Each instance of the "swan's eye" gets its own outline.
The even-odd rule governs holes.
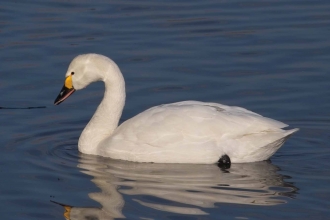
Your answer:
[[[71,72],[71,75],[74,75],[74,72]]]

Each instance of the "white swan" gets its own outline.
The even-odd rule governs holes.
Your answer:
[[[110,59],[104,56],[96,54],[83,54],[73,59],[66,74],[65,84],[53,104],[58,105],[68,97],[76,90],[82,89],[94,81],[103,81],[105,85],[105,94],[101,103],[80,136],[78,146],[80,153],[98,155],[111,158],[139,162],[208,164],[217,163],[221,157],[227,162],[240,163],[266,160],[270,157],[282,146],[286,139],[299,129],[285,130],[280,129],[288,125],[281,122],[273,120],[239,107],[232,107],[219,104],[194,101],[187,101],[157,106],[149,109],[124,122],[118,127],[118,123],[125,103],[125,83],[121,72],[117,65]]]

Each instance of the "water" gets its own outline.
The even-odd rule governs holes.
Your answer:
[[[0,7],[0,56],[2,63],[0,70],[1,107],[18,109],[0,109],[0,128],[1,213],[3,219],[63,219],[64,208],[50,201],[71,206],[70,219],[107,219],[125,217],[131,219],[326,219],[330,213],[329,172],[330,108],[329,70],[330,46],[330,3],[326,1],[214,1],[100,1],[37,1],[6,1]],[[53,106],[53,102],[62,86],[67,66],[75,55],[90,52],[107,55],[118,63],[126,79],[127,99],[121,122],[154,105],[190,99],[216,102],[244,107],[268,117],[276,119],[301,129],[267,162],[247,164],[234,164],[227,172],[214,165],[180,165],[140,164],[118,161],[80,154],[77,149],[77,141],[82,130],[92,115],[102,96],[104,87],[101,83],[96,83],[75,94],[59,106]],[[25,107],[44,107],[31,109]]]

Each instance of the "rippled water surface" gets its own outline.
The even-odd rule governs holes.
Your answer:
[[[32,0],[28,1],[5,1],[0,6],[0,84],[1,100],[0,107],[1,138],[0,171],[1,219],[110,219],[116,218],[139,219],[327,219],[330,214],[330,150],[329,145],[330,135],[330,1],[240,1],[99,1]],[[186,165],[140,164],[84,155],[77,151],[77,142],[80,134],[102,98],[104,86],[98,82],[75,94],[59,106],[53,106],[53,102],[62,86],[67,67],[72,58],[79,54],[88,52],[100,53],[110,57],[120,66],[126,80],[127,99],[121,122],[154,105],[184,100],[209,101],[244,107],[261,114],[284,122],[300,129],[269,161],[246,164],[233,164],[229,170],[221,170],[215,165]]]

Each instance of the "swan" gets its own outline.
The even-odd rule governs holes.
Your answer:
[[[85,154],[89,154],[136,162],[173,163],[207,164],[220,163],[224,164],[253,162],[267,160],[281,147],[288,137],[300,129],[282,130],[289,125],[260,115],[240,107],[233,107],[215,103],[195,101],[184,101],[156,106],[142,112],[118,126],[125,102],[125,82],[122,74],[116,63],[106,56],[95,54],[84,54],[76,57],[71,62],[65,75],[64,85],[54,103],[56,105],[60,104],[77,90],[83,89],[92,82],[101,81],[105,82],[105,91],[103,99],[79,138],[78,145],[79,151]]]

